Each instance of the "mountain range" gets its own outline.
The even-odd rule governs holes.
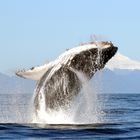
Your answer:
[[[98,72],[97,73],[93,78],[92,80],[97,84],[100,89],[102,93],[140,93],[140,87],[139,82],[140,84],[140,62],[136,61],[133,60],[119,53],[117,53],[106,65],[104,69]],[[30,80],[17,77],[18,76],[11,76],[4,74],[0,73],[0,94],[6,93],[11,94],[15,94],[20,93],[18,94],[29,93],[33,93],[33,91],[35,87],[35,81]]]
[[[112,93],[140,93],[140,84],[139,86],[140,80],[140,62],[136,61],[133,60],[119,53],[117,53],[107,64],[104,70],[103,69],[102,79],[103,87],[103,92]]]
[[[27,93],[33,93],[34,88],[35,86],[35,82],[27,79],[23,79],[19,77],[15,76],[11,76],[1,73],[0,74],[0,94],[15,94],[20,93],[18,94]]]

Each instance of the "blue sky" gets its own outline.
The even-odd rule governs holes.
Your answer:
[[[98,39],[110,40],[118,46],[121,53],[133,59],[140,61],[140,5],[140,0],[68,0],[70,1],[64,0],[4,0],[0,2],[0,72],[8,73],[12,73],[18,68],[27,68],[33,66],[42,64],[55,58],[67,48],[71,48],[79,44],[79,43],[89,41],[91,35],[96,35]]]

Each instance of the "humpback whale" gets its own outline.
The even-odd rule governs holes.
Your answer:
[[[56,59],[42,66],[34,67],[28,70],[19,70],[16,72],[16,76],[17,75],[24,78],[28,78],[30,79],[37,80],[37,84],[34,93],[34,98],[33,100],[34,108],[36,112],[40,110],[40,102],[43,97],[45,101],[45,107],[46,111],[49,110],[57,110],[62,107],[67,108],[74,99],[78,94],[82,88],[82,84],[79,78],[76,73],[76,71],[81,72],[86,76],[89,81],[95,73],[99,70],[103,68],[104,68],[105,64],[114,56],[117,51],[118,47],[114,46],[112,42],[104,41],[93,41],[95,42],[91,42],[77,46],[77,47],[67,50]]]

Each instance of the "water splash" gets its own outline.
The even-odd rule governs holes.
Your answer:
[[[102,120],[103,116],[101,103],[99,101],[98,97],[99,91],[93,81],[89,81],[85,75],[82,72],[71,69],[77,76],[81,82],[82,84],[82,89],[71,103],[69,107],[70,108],[65,109],[63,108],[59,108],[57,111],[49,109],[46,110],[46,101],[45,96],[43,92],[44,91],[43,89],[40,93],[39,102],[40,109],[36,111],[38,112],[37,113],[33,113],[33,118],[32,122],[34,123],[38,123],[57,124],[83,124],[98,123],[102,122]],[[99,48],[98,50],[96,63],[99,65],[101,64],[100,55],[101,57],[101,49]]]
[[[103,114],[101,112],[101,105],[98,98],[99,98],[98,94],[99,94],[98,90],[94,84],[93,81],[89,81],[83,73],[76,71],[75,72],[82,83],[82,88],[80,92],[75,100],[72,108],[74,108],[73,113],[74,111],[74,116],[73,118],[75,123],[85,124],[96,123],[100,123],[102,119],[103,118],[101,118]]]

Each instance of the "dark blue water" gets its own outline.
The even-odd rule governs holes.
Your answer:
[[[104,119],[103,117],[104,122],[94,124],[78,125],[70,125],[64,124],[66,125],[60,124],[55,125],[39,124],[35,124],[27,123],[27,119],[30,113],[27,111],[30,105],[31,95],[12,95],[4,94],[0,96],[0,139],[56,139],[92,139],[97,140],[95,139],[112,140],[140,140],[140,94],[113,94],[109,95],[109,94],[100,95],[100,99],[101,97],[103,102],[104,99],[103,111],[105,114]]]

